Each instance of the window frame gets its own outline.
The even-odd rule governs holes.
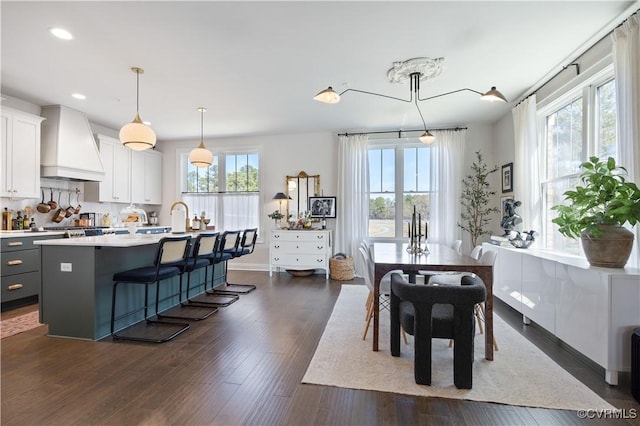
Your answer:
[[[236,148],[225,148],[211,151],[218,160],[218,188],[226,188],[226,155],[258,154],[258,191],[233,191],[219,190],[216,192],[188,192],[188,194],[214,194],[217,196],[221,196],[220,201],[225,196],[234,196],[238,194],[256,194],[258,198],[258,234],[257,243],[264,243],[265,239],[264,233],[269,229],[265,224],[263,219],[265,206],[262,201],[264,180],[262,167],[263,159],[263,149],[259,146],[248,146]],[[176,196],[181,201],[186,187],[188,156],[192,149],[190,148],[180,148],[176,150],[176,167],[177,177]],[[223,211],[223,207],[219,207],[215,215],[220,215]],[[226,229],[219,228],[216,224],[216,231],[222,233]]]
[[[368,235],[369,242],[400,242],[405,241],[404,233],[404,221],[403,214],[404,196],[406,192],[404,188],[404,150],[407,148],[421,148],[430,149],[430,147],[420,142],[416,142],[416,138],[403,138],[399,139],[370,139],[368,145],[367,150],[378,149],[393,149],[395,154],[394,163],[394,193],[396,206],[394,214],[395,220],[394,229],[395,237],[375,237]],[[431,188],[430,190],[424,191],[411,191],[411,193],[420,194],[429,194],[433,195],[437,192],[437,188]],[[367,192],[370,198],[371,193],[369,186],[370,177],[367,183]],[[382,194],[391,192],[380,192]]]
[[[550,101],[545,100],[539,103],[544,105],[537,110],[538,142],[538,149],[540,160],[540,204],[542,224],[542,243],[544,248],[551,249],[550,233],[557,232],[550,220],[554,215],[546,201],[548,188],[552,185],[567,180],[577,180],[580,174],[579,169],[574,173],[549,178],[549,172],[546,160],[547,152],[547,117],[553,114],[578,99],[582,97],[582,149],[580,163],[585,162],[590,156],[597,155],[596,150],[599,146],[599,132],[600,126],[598,113],[597,92],[599,88],[615,79],[613,64],[609,64],[564,92],[560,92]],[[574,248],[566,249],[566,244],[562,250],[574,254],[582,254],[582,246],[578,243],[568,245]],[[616,153],[616,161],[619,154]]]

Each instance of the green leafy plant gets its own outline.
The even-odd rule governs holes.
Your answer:
[[[497,165],[490,169],[486,166],[480,151],[476,151],[476,160],[475,160],[471,167],[471,174],[467,175],[462,181],[462,186],[461,203],[463,210],[461,214],[461,221],[457,225],[464,231],[469,232],[472,246],[476,246],[479,238],[490,233],[486,227],[490,220],[491,213],[499,213],[498,207],[489,207],[492,203],[492,197],[497,193],[491,189],[488,179],[490,175],[498,170]]]
[[[622,226],[627,223],[634,225],[640,221],[640,191],[635,183],[626,180],[627,171],[622,167],[616,165],[615,160],[610,156],[606,162],[596,157],[590,157],[588,161],[581,164],[582,171],[579,178],[581,184],[574,189],[564,192],[564,198],[567,204],[553,206],[552,210],[558,211],[558,216],[551,221],[559,226],[559,232],[570,238],[579,238],[583,232],[590,237],[597,238],[603,234],[600,225]]]
[[[283,218],[285,216],[279,211],[277,210],[270,214],[268,214],[268,217],[276,221],[277,221]]]

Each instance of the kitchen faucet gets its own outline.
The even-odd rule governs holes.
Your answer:
[[[187,232],[191,230],[191,228],[189,222],[189,209],[185,202],[179,201],[175,201],[171,206],[170,211],[170,215],[173,215],[173,211],[176,206],[179,205],[185,206],[184,207],[186,211],[185,224],[185,232]]]

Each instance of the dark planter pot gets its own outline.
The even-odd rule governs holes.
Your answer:
[[[613,268],[624,268],[629,258],[632,249],[634,238],[634,234],[626,228],[619,226],[613,226],[601,225],[600,228],[604,233],[598,238],[593,238],[588,236],[583,232],[581,235],[582,246],[586,257],[590,265],[595,266]]]

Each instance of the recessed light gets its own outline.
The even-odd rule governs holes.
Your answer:
[[[50,28],[49,30],[51,34],[60,39],[66,40],[70,40],[73,39],[73,35],[68,31],[64,29],[60,28]]]
[[[71,95],[73,98],[81,100],[85,100],[86,98],[86,96],[80,93],[75,93]]]

